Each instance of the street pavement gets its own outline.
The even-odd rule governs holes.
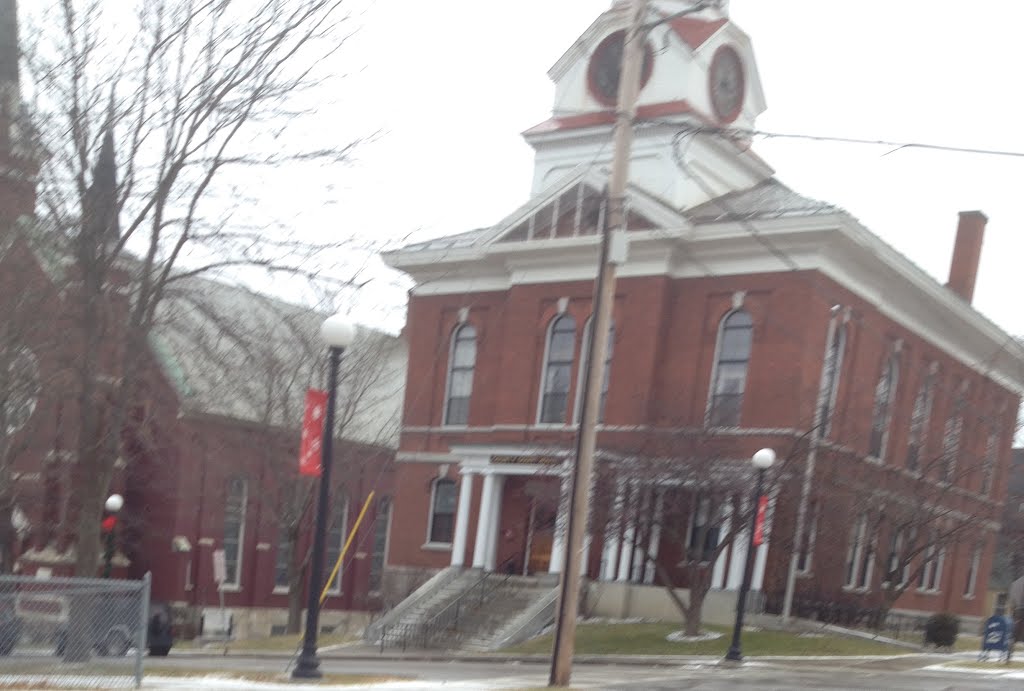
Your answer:
[[[889,658],[767,661],[750,660],[738,666],[726,666],[715,661],[669,664],[577,664],[574,670],[572,685],[573,689],[642,689],[654,691],[673,689],[718,690],[733,689],[808,689],[835,690],[884,689],[888,691],[948,690],[964,691],[1024,688],[1024,673],[1008,678],[925,668],[939,663],[951,661],[949,657],[920,655]],[[471,690],[535,688],[546,685],[548,666],[534,662],[500,661],[443,661],[335,656],[322,658],[322,671],[332,674],[355,674],[410,679],[408,684],[397,684],[394,688]],[[152,666],[180,668],[197,674],[238,671],[283,671],[289,660],[283,657],[187,655],[178,655],[160,661]]]

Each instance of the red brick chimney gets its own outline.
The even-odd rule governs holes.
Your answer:
[[[988,218],[980,211],[965,211],[959,213],[959,222],[947,286],[969,303],[972,302],[978,271],[985,229]]]

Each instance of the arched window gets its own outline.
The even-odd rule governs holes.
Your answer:
[[[715,427],[739,426],[752,343],[753,331],[753,321],[748,312],[740,310],[732,312],[725,317],[721,324],[717,347],[717,359],[714,370],[708,409],[708,425]]]
[[[440,478],[434,481],[432,485],[431,511],[428,529],[428,542],[434,544],[451,544],[453,539],[456,508],[457,503],[456,484],[452,479]]]
[[[577,388],[575,412],[574,416],[577,423],[581,420],[582,413],[583,391],[582,383],[586,376],[586,370],[589,365],[590,342],[595,318],[591,317],[586,323],[582,348],[581,362],[577,379]],[[604,422],[604,414],[609,385],[615,335],[615,325],[610,323],[608,333],[605,360],[605,365],[598,414],[598,423]]]
[[[947,421],[943,442],[943,449],[940,472],[940,482],[952,482],[956,466],[956,461],[960,451],[964,424],[964,414],[966,402],[965,394],[962,390],[956,397],[949,417]]]
[[[826,436],[830,433],[833,414],[836,403],[841,375],[846,339],[846,330],[845,325],[837,325],[827,350],[824,361],[821,384],[820,413],[820,423],[822,427],[822,436]]]
[[[373,540],[368,581],[368,588],[371,593],[380,591],[383,583],[383,572],[387,557],[391,512],[391,497],[380,497],[377,502],[377,510],[375,522],[373,529]]]
[[[453,333],[451,344],[444,425],[468,425],[469,408],[472,391],[476,354],[476,331],[474,327],[465,323]]]
[[[909,434],[907,456],[907,468],[912,471],[916,471],[919,465],[921,453],[925,446],[927,439],[927,433],[933,404],[935,375],[934,366],[924,377],[914,402],[911,419]]]
[[[869,450],[869,455],[880,460],[884,458],[890,427],[899,374],[899,363],[897,354],[893,353],[885,361],[876,387]]]
[[[539,419],[540,423],[566,423],[568,408],[568,397],[570,388],[575,351],[576,322],[572,316],[564,314],[552,322],[549,332],[546,353],[546,359],[542,383],[542,393]]]

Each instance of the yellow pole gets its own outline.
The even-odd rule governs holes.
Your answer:
[[[320,597],[321,607],[328,594],[331,584],[338,573],[348,550],[374,497],[376,491],[371,491],[366,499],[362,508],[352,529],[349,534],[330,575],[326,580],[325,585]]]

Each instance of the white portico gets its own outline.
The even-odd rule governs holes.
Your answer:
[[[560,574],[564,566],[564,540],[568,508],[571,466],[569,450],[516,446],[464,446],[452,446],[451,455],[459,459],[460,481],[450,565],[493,571],[508,557],[522,573]],[[623,472],[615,483],[606,522],[595,530],[601,554],[600,564],[588,571],[589,551],[594,536],[588,534],[580,557],[584,563],[583,573],[595,580],[650,585],[656,581],[654,562],[661,548],[663,522],[671,515],[666,505],[680,485],[631,477]],[[738,531],[730,546],[717,555],[712,570],[712,589],[733,590],[739,587],[748,544],[748,528]],[[526,482],[549,483],[556,510],[548,524],[536,519],[536,508],[514,489]],[[764,539],[755,556],[752,588],[759,591],[763,583],[770,536],[771,514],[770,510]],[[701,507],[694,507],[690,520],[692,531],[708,520]],[[731,520],[727,517],[715,533],[729,533]],[[475,533],[471,561],[466,560],[470,533]],[[480,485],[478,510],[474,512],[473,499]]]

